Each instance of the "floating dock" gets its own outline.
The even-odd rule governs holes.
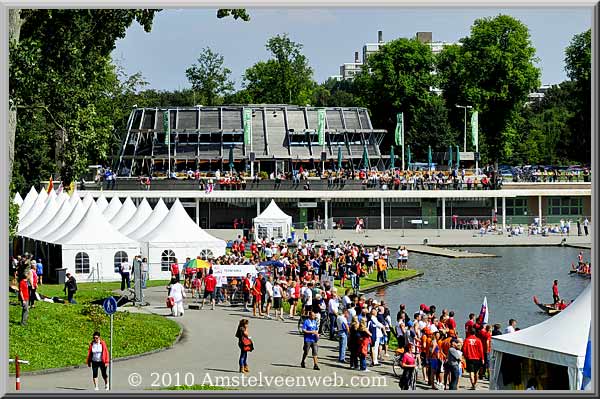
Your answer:
[[[489,254],[474,252],[463,251],[439,247],[424,245],[406,245],[409,252],[419,253],[424,254],[437,256],[441,256],[451,258],[487,258],[498,257],[494,254]]]

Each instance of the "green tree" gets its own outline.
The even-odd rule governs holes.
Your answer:
[[[438,60],[438,68],[440,79],[440,85],[449,108],[454,109],[453,104],[471,105],[480,113],[479,120],[480,128],[479,145],[483,160],[494,161],[510,158],[517,143],[518,137],[514,121],[527,100],[528,94],[539,86],[540,71],[535,65],[535,49],[531,42],[528,28],[515,18],[505,15],[500,15],[494,18],[477,19],[471,29],[470,36],[461,39],[461,46],[450,46],[443,51]],[[455,114],[463,112],[455,108]]]
[[[360,98],[357,96],[355,86],[352,80],[338,80],[330,78],[316,87],[313,93],[313,99],[311,104],[324,107],[343,107],[360,106],[361,104]]]
[[[200,93],[206,100],[206,105],[216,105],[217,99],[233,90],[233,82],[229,80],[229,75],[231,74],[231,70],[224,66],[224,57],[214,52],[209,47],[205,47],[202,51],[197,60],[199,64],[194,64],[186,70],[186,75],[189,81],[192,85],[192,89]]]
[[[245,71],[243,85],[253,102],[262,103],[285,103],[303,105],[310,103],[316,85],[312,78],[313,72],[306,57],[301,53],[302,45],[291,41],[287,34],[274,36],[268,40],[266,47],[271,53],[273,58],[265,62],[261,60]]]
[[[355,77],[354,84],[363,104],[367,105],[370,109],[373,125],[391,132],[395,130],[397,113],[404,112],[404,118],[406,139],[413,152],[413,156],[422,156],[426,153],[428,145],[440,149],[439,144],[447,142],[446,136],[449,132],[447,126],[444,105],[430,89],[437,84],[434,73],[434,58],[430,48],[416,39],[399,38],[380,47],[379,51],[369,56],[361,72]],[[382,146],[384,148],[393,144],[394,134],[388,134]]]

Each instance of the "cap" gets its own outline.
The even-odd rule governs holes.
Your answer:
[[[412,327],[414,324],[412,320],[409,320],[407,324],[408,327]]]

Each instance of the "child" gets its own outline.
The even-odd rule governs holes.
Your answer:
[[[200,297],[201,279],[197,277],[199,276],[196,274],[192,282],[192,298],[195,298],[197,291],[198,297],[199,298]]]

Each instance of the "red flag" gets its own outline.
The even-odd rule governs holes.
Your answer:
[[[51,175],[50,180],[48,186],[47,193],[49,194],[53,189],[53,178]]]

